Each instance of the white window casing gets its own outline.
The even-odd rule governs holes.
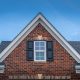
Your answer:
[[[34,61],[46,61],[46,41],[34,41],[34,57]],[[37,50],[35,49],[36,45],[35,44],[37,42],[43,42],[44,44],[43,48],[44,46],[44,50]],[[36,57],[36,52],[43,52],[44,54],[44,60],[37,60]],[[39,47],[40,47],[40,46],[39,45]]]
[[[80,65],[76,65],[75,67],[76,73],[80,74]]]

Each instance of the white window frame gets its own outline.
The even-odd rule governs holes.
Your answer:
[[[34,41],[34,61],[46,61],[46,45],[46,41]],[[45,48],[45,50],[43,50],[44,53],[44,60],[36,60],[36,53],[35,46],[35,42],[44,42]],[[42,50],[38,50],[41,51],[43,51]]]

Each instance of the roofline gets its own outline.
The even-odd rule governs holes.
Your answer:
[[[0,56],[1,54],[0,58],[0,62],[2,62],[11,52],[12,51],[14,50],[25,37],[26,36],[35,28],[36,25],[37,27],[38,23],[41,23],[49,32],[59,43],[63,46],[74,59],[79,63],[80,63],[80,55],[79,54],[67,41],[57,30],[43,15],[42,13],[38,13],[36,17],[21,31],[13,40],[9,45],[9,46],[4,49],[1,53]]]

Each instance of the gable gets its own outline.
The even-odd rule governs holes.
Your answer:
[[[66,41],[54,27],[48,22],[42,14],[38,14],[32,21],[31,23],[27,25],[23,31],[12,41],[8,47],[1,52],[0,61],[1,62],[15,49],[26,36],[40,23],[43,27],[44,26],[45,29],[58,41],[67,51],[79,64],[80,62],[80,56],[78,52]]]
[[[67,69],[69,71],[71,68],[72,66],[72,70],[74,65],[71,65],[75,63],[74,61],[75,61],[60,44],[61,43],[58,43],[56,39],[40,24],[38,25],[36,26],[38,27],[36,27],[25,37],[23,41],[21,41],[21,43],[9,54],[10,55],[6,57],[8,58],[5,58],[4,62],[6,65],[6,69],[8,70],[12,70],[11,73],[13,72],[14,74],[16,70],[17,73],[20,69],[21,70],[27,72],[28,74],[30,73],[31,75],[31,72],[34,73],[33,71],[34,69],[35,73],[41,73],[39,72],[44,73],[46,74],[46,71],[50,71],[51,75],[53,73],[54,75],[54,70],[57,71],[55,70],[59,71],[60,74],[60,70],[62,72],[64,72],[63,69],[66,71],[65,73],[67,73]],[[46,63],[42,62],[43,63],[37,62],[35,62],[34,59],[30,60],[29,58],[28,60],[28,49],[27,45],[29,41],[35,41],[38,37],[38,35],[42,35],[43,39],[42,37],[42,41],[46,40],[47,41],[52,41],[53,43],[54,48],[52,49],[54,49],[53,52],[53,57],[52,61],[46,60]],[[67,65],[70,66],[66,68],[65,66]],[[26,50],[27,48],[27,52]],[[6,72],[8,72],[7,70]],[[24,75],[24,72],[23,73]]]

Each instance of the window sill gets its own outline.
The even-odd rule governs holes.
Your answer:
[[[36,61],[38,60],[34,61],[36,63],[46,63],[48,61]]]

